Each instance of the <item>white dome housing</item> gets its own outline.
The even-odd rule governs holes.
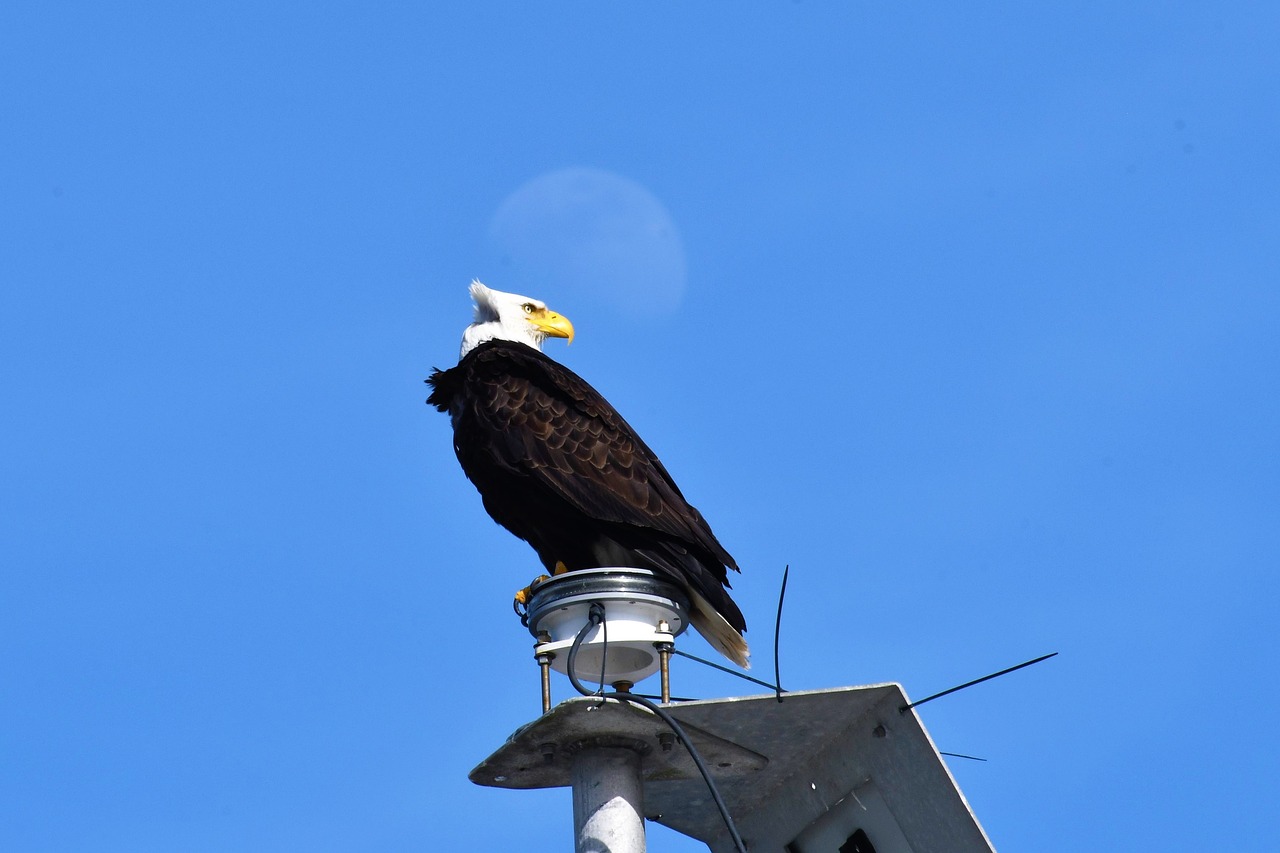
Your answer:
[[[537,641],[534,650],[535,656],[551,654],[551,667],[567,675],[569,652],[579,631],[590,622],[590,606],[598,602],[605,609],[604,623],[595,627],[587,635],[576,656],[574,673],[580,680],[601,683],[610,684],[624,682],[635,683],[658,671],[661,659],[656,644],[668,644],[688,626],[688,600],[679,585],[649,570],[633,568],[598,568],[563,573],[536,586],[528,605],[528,627]]]

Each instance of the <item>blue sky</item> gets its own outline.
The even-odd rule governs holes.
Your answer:
[[[1048,651],[1060,657],[920,709],[940,749],[986,757],[951,769],[1000,850],[1150,849],[1271,850],[1278,739],[1275,624],[1280,523],[1280,274],[1280,9],[1269,3],[805,3],[744,4],[216,4],[6,4],[0,16],[0,600],[0,848],[29,851],[564,849],[571,842],[567,791],[516,793],[472,787],[465,774],[537,710],[537,674],[508,597],[538,570],[531,551],[490,522],[452,456],[447,419],[423,406],[430,367],[452,365],[469,312],[468,280],[542,298],[575,321],[578,340],[548,350],[596,385],[645,436],[745,570],[734,586],[764,671],[781,568],[793,567],[784,630],[784,680],[793,690],[898,680],[916,698]],[[676,691],[709,698],[753,691],[728,677],[681,665]],[[696,851],[701,846],[654,826],[652,849]]]

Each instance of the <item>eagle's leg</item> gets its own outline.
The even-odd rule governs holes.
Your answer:
[[[518,607],[526,607],[531,599],[534,589],[543,582],[550,579],[549,575],[540,575],[533,579],[529,585],[517,591],[514,596],[514,604]]]
[[[527,608],[533,593],[537,586],[546,581],[552,579],[547,575],[543,574],[534,578],[528,586],[519,590],[515,593],[513,604],[519,613],[521,608]],[[552,571],[556,577],[570,570],[563,561],[557,561]]]

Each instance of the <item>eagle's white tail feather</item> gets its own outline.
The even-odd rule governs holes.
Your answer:
[[[750,669],[749,657],[750,653],[746,640],[709,603],[706,599],[693,590],[687,590],[693,595],[691,621],[694,628],[716,649],[726,657],[745,669]]]

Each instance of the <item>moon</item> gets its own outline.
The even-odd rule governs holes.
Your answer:
[[[511,288],[523,292],[570,294],[576,300],[649,317],[673,313],[683,299],[687,275],[684,250],[675,222],[660,201],[641,184],[606,170],[583,167],[572,167],[541,175],[520,186],[501,203],[491,219],[489,234]]]

